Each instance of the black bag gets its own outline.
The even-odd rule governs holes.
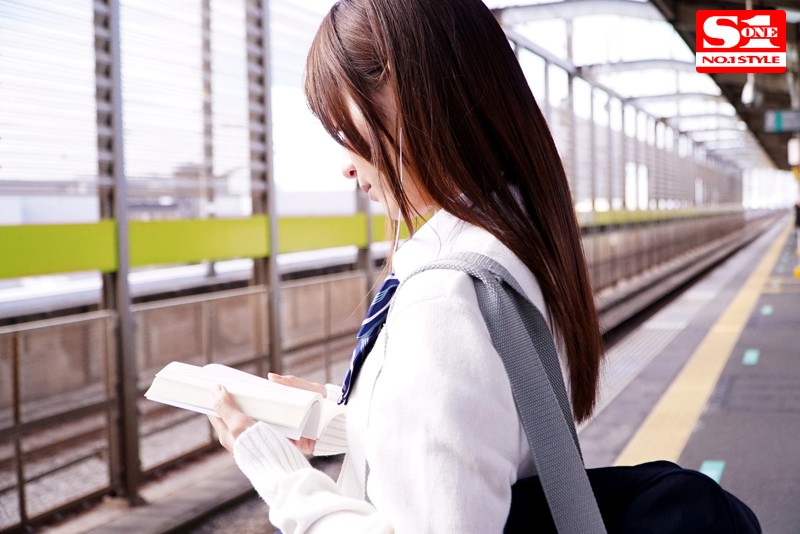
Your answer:
[[[560,532],[564,534],[598,534],[604,532],[646,534],[668,533],[673,534],[702,533],[746,534],[762,532],[757,518],[747,506],[704,474],[682,468],[670,462],[660,461],[629,467],[584,468],[578,441],[555,347],[550,330],[540,311],[527,299],[516,280],[499,263],[478,253],[463,252],[424,266],[413,273],[439,268],[463,271],[473,276],[477,299],[497,352],[501,357],[511,384],[512,391],[539,475],[518,481],[512,488],[512,502],[505,533]]]
[[[608,533],[687,534],[742,534],[761,533],[759,522],[751,509],[733,495],[722,488],[714,480],[699,472],[683,468],[671,462],[657,461],[630,467],[610,467],[587,469],[587,474]],[[535,476],[518,481],[512,488],[511,510],[504,530],[505,534],[528,533],[557,533],[539,478]]]

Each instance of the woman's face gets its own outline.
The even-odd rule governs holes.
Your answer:
[[[387,215],[397,218],[398,206],[392,195],[383,188],[383,180],[377,169],[369,162],[357,154],[345,148],[344,151],[344,162],[343,173],[346,178],[356,178],[359,188],[367,194],[370,199],[380,203]]]
[[[370,199],[379,203],[385,211],[386,215],[396,220],[400,218],[398,203],[386,185],[386,177],[379,172],[371,163],[357,154],[345,148],[344,153],[344,165],[341,173],[347,178],[356,179],[360,188],[367,194]],[[403,177],[403,189],[413,209],[419,213],[423,213],[434,207],[431,203],[425,201],[417,186],[417,181],[406,171]],[[348,98],[348,105],[356,128],[366,137],[366,126],[363,116],[352,100]],[[391,122],[395,120],[397,114],[395,106],[390,98],[381,98],[380,102]]]

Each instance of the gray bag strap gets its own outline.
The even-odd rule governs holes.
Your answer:
[[[606,531],[584,467],[562,376],[558,357],[551,332],[541,313],[525,296],[517,281],[498,263],[486,256],[477,253],[463,252],[428,264],[413,272],[406,280],[417,273],[432,269],[451,269],[465,272],[473,277],[478,301],[495,347],[502,359],[511,383],[513,396],[518,409],[555,525],[560,534],[598,534]]]

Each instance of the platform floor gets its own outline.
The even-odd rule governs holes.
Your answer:
[[[632,359],[648,360],[612,400],[603,401],[613,387],[604,386],[600,409],[592,421],[579,431],[587,466],[630,465],[658,459],[674,460],[682,466],[705,472],[749,505],[760,519],[764,533],[791,534],[800,533],[800,397],[800,280],[793,275],[798,263],[796,235],[785,220],[747,248],[723,264],[645,322],[636,331],[608,353],[607,382],[619,380]]]
[[[800,533],[800,396],[800,280],[794,276],[797,260],[794,231],[783,247],[776,262],[769,267],[769,272],[743,329],[724,367],[710,399],[678,460],[687,465],[696,465],[718,474],[721,485],[739,496],[752,507],[760,519],[765,533]]]
[[[800,391],[800,280],[793,275],[798,262],[795,233],[786,219],[724,263],[648,319],[608,352],[597,413],[578,430],[587,466],[626,465],[664,458],[707,473],[751,506],[759,518],[766,534],[800,534]],[[266,511],[248,491],[248,484],[227,456],[221,453],[143,491],[149,505],[131,510],[112,502],[47,531],[60,533],[165,532],[226,532],[220,525],[236,525],[240,532],[270,532]],[[210,511],[228,501],[245,498],[245,504],[226,513],[224,521],[212,516],[199,530],[186,522],[203,511]]]

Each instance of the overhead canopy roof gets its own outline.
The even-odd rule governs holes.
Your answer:
[[[800,35],[800,2],[796,0],[752,0],[752,9],[782,9],[787,11],[787,38],[788,52],[787,56],[788,74],[763,74],[754,76],[754,99],[751,105],[742,104],[742,94],[747,78],[747,74],[710,74],[727,100],[731,103],[777,167],[788,170],[787,143],[792,134],[784,133],[764,133],[764,111],[769,110],[784,110],[792,108],[791,92],[796,91],[795,105],[800,107],[800,85],[798,85],[798,71],[800,67],[797,54]],[[695,20],[696,11],[702,9],[746,9],[746,0],[652,0],[653,4],[694,52],[696,43]]]
[[[602,86],[611,89],[627,103],[635,105],[660,118],[668,125],[688,135],[712,154],[726,161],[734,161],[741,167],[764,166],[770,162],[780,169],[788,169],[787,143],[792,134],[764,132],[764,111],[792,108],[791,87],[796,91],[795,104],[800,108],[800,81],[797,51],[799,38],[800,4],[797,0],[752,0],[752,9],[782,9],[787,10],[788,74],[762,74],[753,76],[753,99],[748,104],[742,103],[742,92],[747,81],[747,74],[697,75],[694,65],[696,11],[700,9],[746,9],[745,0],[565,0],[533,0],[521,3],[503,0],[485,0],[506,30],[523,33],[525,28],[546,21],[572,21],[584,17],[614,16],[627,20],[636,19],[644,25],[667,22],[674,30],[668,39],[684,43],[676,53],[674,43],[666,44],[651,57],[616,57],[593,63],[581,63],[580,58],[565,58],[556,51],[561,66],[567,65],[579,76],[600,82]],[[640,32],[622,46],[643,49],[642,36]],[[573,47],[570,43],[561,50],[571,56]],[[608,35],[607,40],[618,41],[624,38],[619,35]],[[570,29],[573,38],[580,37],[578,29]],[[651,41],[664,37],[654,36]]]

